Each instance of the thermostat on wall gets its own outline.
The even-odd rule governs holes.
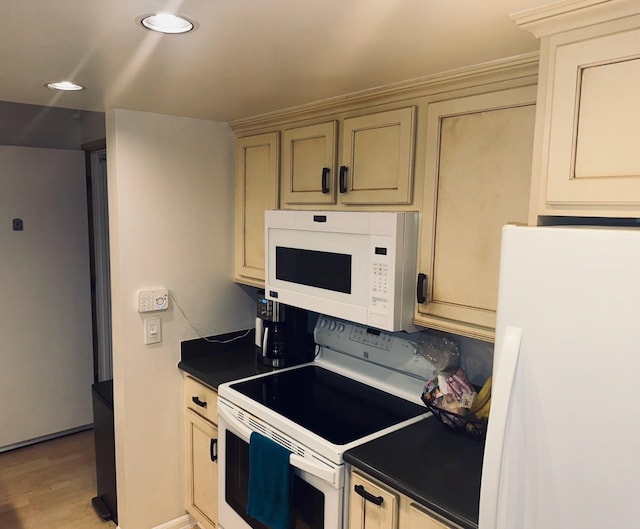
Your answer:
[[[168,307],[168,289],[156,289],[154,290],[150,290],[138,291],[138,312],[141,313],[166,310]]]

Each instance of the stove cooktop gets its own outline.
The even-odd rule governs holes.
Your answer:
[[[344,445],[384,429],[426,413],[425,407],[334,372],[315,365],[309,365],[286,371],[273,373],[249,380],[230,384],[232,389],[259,403],[328,441],[337,445]]]

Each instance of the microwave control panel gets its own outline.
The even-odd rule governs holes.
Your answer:
[[[390,241],[388,237],[380,236],[371,237],[370,246],[371,261],[370,278],[369,309],[380,314],[388,314],[390,306],[390,299],[393,295],[393,273],[391,257],[394,253],[390,247]]]

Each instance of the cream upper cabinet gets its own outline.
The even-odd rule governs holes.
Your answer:
[[[339,202],[346,205],[389,204],[407,205],[412,203],[415,134],[415,106],[344,119],[344,126],[338,182]]]
[[[282,157],[281,193],[283,205],[315,204],[319,205],[334,204],[337,196],[336,177],[337,121],[331,121],[302,127],[286,128],[283,133]]]
[[[534,85],[442,101],[430,104],[427,111],[427,139],[424,201],[421,223],[421,246],[419,268],[419,302],[417,306],[416,323],[484,340],[493,340],[495,330],[501,227],[507,223],[526,223],[528,214],[531,161],[533,142],[536,89]]]
[[[236,233],[235,266],[235,281],[255,286],[263,286],[265,254],[264,247],[264,211],[278,208],[279,137],[277,132],[263,134],[239,138],[236,147],[236,194],[235,229]]]
[[[513,15],[515,21],[541,38],[540,87],[533,174],[535,178],[531,223],[537,223],[537,215],[557,215],[635,217],[640,216],[640,153],[637,142],[640,119],[640,6],[635,2],[614,1],[599,3],[585,1],[568,3]]]
[[[283,208],[312,204],[319,205],[357,206],[364,205],[406,205],[412,203],[415,135],[415,106],[367,114],[302,127],[286,128],[283,133],[281,192]],[[336,168],[336,154],[340,151],[340,167]],[[340,127],[342,140],[338,143],[338,126]]]

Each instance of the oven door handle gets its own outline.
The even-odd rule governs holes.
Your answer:
[[[290,452],[290,465],[308,473],[318,478],[335,486],[338,484],[339,476],[339,469],[334,469],[327,465],[322,465],[321,462],[316,463]],[[219,417],[244,438],[247,443],[250,441],[252,430],[235,418],[229,410],[225,408],[224,403],[219,402],[218,411]]]
[[[315,463],[296,454],[292,453],[290,455],[290,465],[301,470],[305,471],[318,478],[333,485],[337,485],[338,475],[338,470],[321,464],[322,463]]]

